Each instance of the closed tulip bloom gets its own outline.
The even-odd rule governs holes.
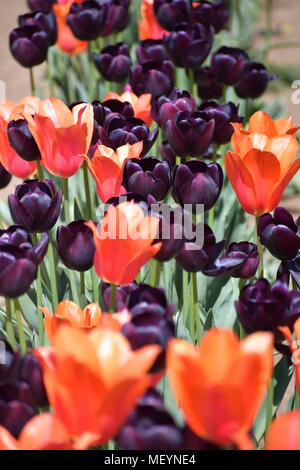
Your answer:
[[[175,397],[180,404],[187,422],[194,432],[201,437],[223,447],[234,444],[240,449],[254,449],[248,434],[266,392],[272,373],[273,336],[269,333],[257,333],[250,336],[240,342],[233,331],[224,329],[213,329],[206,333],[198,348],[182,340],[176,338],[169,343],[167,358],[167,365],[172,388]]]
[[[127,26],[129,22],[130,18],[130,13],[129,9],[131,0],[101,0],[101,3],[107,5],[108,9],[107,17],[105,27],[102,33],[102,36],[105,36],[123,31]]]
[[[49,44],[48,35],[46,31],[40,29],[39,27],[26,25],[22,27],[14,29],[10,34],[9,38],[10,50],[13,56],[23,67],[30,68],[40,64],[46,60],[48,51]]]
[[[104,29],[106,22],[108,10],[107,5],[98,3],[97,1],[91,0],[87,0],[80,3],[72,3],[69,14],[67,18],[67,23],[76,38],[83,41],[90,41],[95,40],[99,37]]]
[[[104,47],[99,54],[93,54],[93,60],[96,67],[100,73],[101,73],[105,80],[121,83],[128,79],[129,71],[130,71],[131,61],[129,53],[129,49],[127,45],[123,43],[117,43],[117,44]]]
[[[41,153],[43,164],[48,171],[56,176],[67,177],[71,176],[77,172],[81,165],[83,160],[83,154],[87,153],[90,146],[93,133],[93,109],[91,104],[80,104],[76,106],[71,111],[60,99],[50,98],[45,100],[41,104],[40,111],[33,116],[27,115],[25,116],[28,122],[30,131],[34,137]]]
[[[138,62],[141,64],[149,60],[157,61],[161,61],[169,59],[168,53],[165,48],[162,39],[147,39],[141,42],[136,48],[136,54]]]
[[[87,48],[87,42],[79,40],[75,37],[67,23],[68,14],[69,14],[72,3],[71,2],[55,4],[53,6],[53,11],[55,15],[57,23],[58,31],[58,38],[56,46],[65,53],[71,55],[77,55],[83,53]]]
[[[0,189],[2,189],[4,188],[10,183],[12,176],[9,172],[7,172],[3,165],[0,162]]]
[[[157,253],[161,246],[159,243],[152,245],[158,231],[159,220],[157,217],[145,216],[141,207],[133,202],[124,202],[115,207],[113,205],[109,206],[105,216],[97,230],[94,225],[90,220],[89,227],[93,230],[96,249],[94,263],[95,269],[98,275],[103,281],[119,285],[127,284],[133,282],[141,267],[151,259]]]
[[[196,160],[191,160],[176,167],[175,166],[173,178],[173,197],[182,207],[185,204],[193,204],[193,210],[196,211],[196,204],[203,204],[205,211],[209,210],[214,206],[220,195],[223,183],[223,174],[222,169],[219,164],[213,163],[208,165],[204,162]]]
[[[300,159],[293,160],[299,147],[294,134],[297,130],[290,119],[282,119],[274,121],[265,113],[260,111],[251,116],[247,132],[240,124],[234,124],[234,133],[231,140],[233,152],[228,150],[225,157],[225,167],[227,175],[238,198],[245,211],[256,216],[272,211],[278,206],[283,191],[300,167]]]
[[[115,300],[116,310],[120,311],[127,308],[128,302],[129,297],[132,291],[138,287],[138,284],[135,282],[129,284],[118,286],[116,286]],[[101,286],[103,301],[105,306],[109,311],[110,305],[111,293],[112,289],[110,284],[102,282]]]
[[[192,18],[193,22],[199,22],[204,24],[213,26],[215,33],[217,33],[224,28],[229,18],[229,11],[225,4],[224,0],[220,0],[213,3],[207,1],[203,1],[199,4],[195,4],[192,13]]]
[[[86,225],[85,220],[80,220],[69,223],[67,226],[60,226],[57,230],[57,250],[60,258],[65,265],[70,269],[82,272],[89,270],[93,265],[93,261],[95,249],[95,245],[93,239],[93,233]]]
[[[28,232],[45,232],[50,230],[55,224],[59,216],[62,198],[62,193],[57,188],[54,182],[48,179],[40,180],[28,180],[16,187],[15,194],[10,194],[8,198],[8,203],[12,218],[16,224],[22,225]]]
[[[108,93],[103,101],[114,99],[118,100],[122,102],[126,102],[130,103],[134,111],[134,117],[141,119],[150,127],[152,123],[151,112],[151,94],[147,93],[139,96],[135,95],[131,90],[130,85],[126,85],[124,93],[118,95],[117,93],[111,92]]]
[[[235,85],[242,77],[245,71],[247,65],[249,61],[249,56],[244,50],[237,48],[222,46],[212,55],[211,62],[211,68],[214,78],[221,83],[225,85]]]
[[[56,19],[54,13],[51,11],[48,13],[41,11],[29,13],[22,15],[18,17],[19,26],[22,27],[28,25],[36,26],[47,33],[48,41],[50,46],[55,44],[57,40],[57,28]]]
[[[154,10],[157,20],[161,27],[162,27],[169,31],[173,31],[179,23],[189,22],[191,15],[191,4],[189,0],[154,0]]]
[[[28,126],[28,122],[24,119],[20,119],[16,121],[13,120],[9,122],[7,130],[8,138],[11,146],[17,153],[21,158],[27,161],[35,161],[41,159],[41,155],[38,147],[30,131]]]
[[[219,99],[222,97],[223,91],[223,86],[218,82],[214,79],[213,74],[210,67],[201,67],[194,71],[194,79],[198,86],[198,94],[200,98],[204,100]]]
[[[140,15],[142,19],[138,21],[139,35],[140,40],[154,39],[160,39],[168,32],[159,25],[155,15],[153,6],[154,0],[142,0],[141,7]]]
[[[119,147],[116,151],[103,145],[96,146],[98,147],[92,158],[84,157],[87,163],[89,169],[96,183],[97,192],[102,202],[105,202],[112,197],[119,196],[127,191],[122,186],[123,172],[126,161],[131,158],[139,158],[143,147],[143,142],[138,142],[131,145],[129,144]]]
[[[136,193],[145,198],[150,194],[158,201],[164,200],[171,186],[172,182],[171,169],[168,162],[162,162],[154,157],[146,157],[140,160],[132,159],[127,161],[124,169],[123,180],[123,185],[127,191]]]
[[[27,0],[28,5],[30,9],[34,12],[37,11],[50,12],[54,4],[57,3],[57,0]]]
[[[176,155],[172,148],[167,141],[164,141],[160,144],[159,149],[159,153],[161,156],[163,160],[168,161],[172,168],[175,166],[176,162]]]
[[[225,104],[220,104],[214,101],[207,101],[202,103],[199,107],[199,111],[200,111],[206,114],[208,119],[213,119],[215,122],[215,127],[213,137],[213,142],[219,145],[229,142],[234,131],[231,123],[235,122],[239,123],[243,121],[243,116],[238,115],[239,106],[236,105],[231,101]]]
[[[168,95],[172,90],[174,83],[174,68],[172,62],[168,60],[161,61],[163,62],[152,61],[148,61],[142,64],[139,64],[131,68],[130,77],[130,83],[135,94],[139,96],[145,93],[150,93],[154,97],[161,95]]]
[[[294,410],[287,413],[285,413],[277,417],[272,422],[268,431],[265,447],[265,450],[288,450],[293,451],[300,450],[300,413],[298,410]]]
[[[250,98],[254,99],[260,96],[264,93],[267,88],[269,81],[276,79],[276,75],[271,75],[263,64],[255,62],[249,62],[246,67],[242,76],[239,82],[235,86],[235,91],[238,96],[242,98]]]
[[[243,263],[237,268],[230,272],[230,276],[245,279],[249,279],[254,276],[256,272],[259,265],[259,256],[257,248],[255,244],[244,241],[244,242],[235,243],[231,243],[228,247],[225,252],[225,257],[234,258],[240,258],[244,259],[244,263]]]
[[[207,27],[200,23],[197,23],[192,25],[188,24],[181,24],[175,27],[173,31],[169,35],[164,37],[163,41],[168,52],[175,65],[179,67],[183,67],[187,69],[198,69],[207,57],[212,47],[213,39],[213,33],[214,31],[212,27]],[[186,52],[183,55],[182,51]]]
[[[197,109],[196,103],[194,97],[187,91],[181,91],[175,87],[168,97],[164,96],[160,96],[152,100],[152,106],[151,112],[153,120],[161,127],[164,129],[168,120],[175,121],[178,113],[181,111],[195,112]]]
[[[146,391],[150,384],[150,377],[146,374],[159,352],[159,347],[155,345],[145,347],[137,351],[132,351],[128,342],[120,333],[108,328],[95,328],[87,335],[85,331],[67,326],[61,326],[54,337],[53,346],[37,349],[35,354],[39,357],[43,370],[45,383],[50,403],[55,415],[62,423],[76,446],[83,443],[97,445],[103,444],[116,435],[140,396]],[[75,393],[78,387],[80,383],[80,393]]]
[[[177,114],[176,118],[172,122],[171,120],[167,121],[165,129],[167,139],[170,145],[177,156],[184,157],[191,157],[196,158],[201,156],[208,150],[213,138],[215,126],[215,122],[213,119],[209,119],[204,113],[198,112],[191,112],[185,111]]]
[[[277,207],[274,212],[274,216],[268,213],[259,218],[258,233],[261,243],[270,251],[272,255],[281,260],[290,260],[295,258],[300,248],[300,238],[298,232],[298,228],[289,212],[282,207]]]

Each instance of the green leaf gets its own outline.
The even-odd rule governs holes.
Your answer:
[[[239,291],[238,286],[238,280],[234,278],[230,278],[226,285],[222,289],[218,298],[212,308],[212,313],[214,325],[217,327],[226,328],[233,328],[236,318],[236,312],[234,304],[235,300],[237,300]]]

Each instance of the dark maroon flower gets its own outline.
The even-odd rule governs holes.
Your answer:
[[[130,18],[130,13],[129,9],[130,5],[130,0],[101,0],[101,3],[105,4],[108,8],[108,12],[105,27],[103,33],[102,31],[102,36],[106,36],[112,33],[122,32],[127,26],[129,22]]]
[[[207,26],[213,26],[215,33],[218,33],[222,29],[223,29],[227,22],[229,17],[229,11],[225,4],[223,0],[220,0],[212,3],[208,1],[202,1],[193,8],[192,15],[192,20],[197,23],[201,23]]]
[[[27,0],[28,5],[31,10],[35,12],[36,11],[50,12],[52,10],[52,6],[57,3],[57,0]]]
[[[116,311],[120,311],[127,308],[128,300],[130,295],[132,291],[138,287],[138,285],[135,281],[130,284],[120,286],[116,286],[116,292],[115,299]],[[111,285],[102,281],[101,285],[103,302],[108,311],[110,307]]]
[[[147,61],[161,61],[168,60],[169,56],[167,51],[161,39],[147,39],[140,42],[136,48],[136,54],[138,62],[141,64]]]
[[[12,177],[12,175],[8,172],[6,170],[0,162],[0,189],[2,189],[6,187],[10,182]]]
[[[168,60],[161,61],[163,62],[153,61],[148,61],[142,64],[139,64],[131,68],[130,77],[130,84],[132,87],[133,92],[139,96],[144,93],[151,93],[153,97],[161,95],[168,95],[172,90],[174,83],[174,68],[172,62]]]
[[[174,167],[176,163],[176,155],[171,147],[167,141],[163,141],[160,145],[159,150],[159,152],[164,161],[168,161],[172,168],[173,167]]]
[[[214,78],[210,67],[203,67],[194,71],[194,79],[198,86],[198,94],[201,99],[205,100],[216,99],[221,99],[223,92],[223,85],[217,82]]]
[[[90,41],[95,40],[102,35],[102,33],[106,24],[108,9],[107,5],[93,0],[86,0],[81,3],[74,3],[71,5],[70,12],[67,19],[67,23],[76,38],[85,41]]]
[[[269,81],[276,79],[276,75],[271,75],[263,64],[255,62],[249,62],[246,66],[244,72],[239,81],[235,86],[235,91],[238,96],[242,98],[250,98],[254,99],[262,95],[265,91],[267,87]]]
[[[213,41],[213,27],[207,27],[200,23],[195,24],[181,24],[174,28],[174,30],[168,35],[164,37],[163,42],[171,58],[176,66],[188,69],[195,69],[199,68],[207,57],[212,47]]]
[[[57,40],[57,25],[55,16],[53,12],[51,11],[47,13],[42,11],[35,11],[37,12],[29,13],[25,14],[18,17],[18,22],[20,27],[28,25],[32,26],[36,26],[47,33],[48,37],[49,45],[54,45]]]
[[[25,382],[29,385],[31,393],[31,399],[33,399],[35,406],[40,407],[45,407],[48,403],[48,399],[46,391],[43,380],[43,375],[41,367],[37,358],[31,353],[27,353],[22,360],[19,369],[18,379],[19,379]]]
[[[93,54],[93,60],[96,67],[100,73],[101,73],[105,80],[121,83],[128,79],[129,71],[130,71],[131,61],[129,53],[129,49],[127,45],[123,43],[119,43],[114,45],[110,45],[103,48],[99,54]]]
[[[6,401],[1,399],[1,385],[0,387],[0,424],[7,429],[13,436],[17,438],[25,424],[36,414],[36,410],[27,404],[21,401],[17,400]]]
[[[214,78],[221,83],[227,85],[234,85],[242,78],[249,60],[249,56],[244,50],[237,48],[222,46],[212,55],[211,62],[211,68]]]
[[[29,232],[45,232],[50,230],[55,224],[59,216],[62,198],[62,193],[57,188],[53,180],[45,179],[41,181],[33,179],[20,184],[16,187],[15,194],[9,195],[8,200],[11,215],[15,223],[21,225]]]
[[[238,113],[239,106],[234,104],[233,102],[229,102],[226,104],[220,104],[214,101],[207,101],[200,104],[199,110],[207,115],[207,119],[213,119],[215,122],[215,127],[213,137],[213,142],[219,145],[229,142],[233,133],[233,126],[230,124],[233,122],[237,122],[239,123],[243,121],[243,116],[239,116]]]
[[[191,15],[191,4],[190,0],[154,0],[154,10],[158,23],[165,29],[169,31],[173,31],[176,26],[181,23],[185,22],[189,22]]]
[[[175,87],[168,97],[162,96],[157,97],[152,100],[151,114],[152,118],[160,127],[164,128],[168,120],[174,121],[177,115],[180,111],[184,111],[193,112],[197,110],[196,102],[193,96],[187,91],[181,91]]]
[[[225,252],[225,257],[232,258],[238,258],[244,260],[243,264],[229,274],[233,277],[245,279],[249,279],[254,276],[256,272],[259,265],[259,256],[257,248],[255,244],[245,241],[237,243],[231,243],[228,247]]]
[[[27,120],[23,119],[20,119],[15,121],[13,120],[9,122],[7,131],[9,140],[11,146],[16,152],[22,158],[27,161],[35,161],[41,159],[41,155],[39,149],[33,136],[29,129]]]
[[[42,30],[36,26],[31,26],[27,25],[13,30],[10,34],[9,41],[10,49],[13,56],[22,66],[30,68],[40,64],[46,60],[49,44],[48,36],[47,32]]]
[[[160,262],[166,262],[175,257],[180,251],[184,243],[184,215],[181,208],[172,209],[169,205],[169,215],[163,215],[160,211],[159,206],[152,206],[151,209],[150,215],[156,215],[160,220],[159,229],[157,237],[154,243],[158,241],[162,243],[161,248],[155,256],[155,259]]]
[[[57,232],[57,251],[62,262],[70,269],[83,272],[88,270],[93,266],[93,262],[95,250],[95,246],[91,229],[87,226],[85,220],[77,220],[65,226],[58,227]]]

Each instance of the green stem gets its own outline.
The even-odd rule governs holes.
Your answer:
[[[31,68],[29,69],[30,79],[30,84],[31,92],[32,96],[35,96],[36,92],[36,90],[34,76],[33,68]]]
[[[259,234],[258,236],[258,231],[259,217],[256,217],[256,224],[255,228],[256,232],[256,243],[258,248],[259,258],[258,277],[259,278],[260,278],[264,277],[264,273],[263,256],[263,247],[260,241]]]
[[[160,262],[156,260],[155,263],[156,264],[155,269],[155,286],[159,286],[160,280],[160,278],[162,266]]]
[[[300,396],[297,390],[297,386],[296,388],[295,393],[295,398],[294,409],[300,410]]]
[[[18,333],[22,354],[26,355],[27,348],[24,330],[23,321],[22,323],[21,309],[20,305],[17,299],[14,299],[13,304],[14,302],[14,310],[15,316],[17,323]]]
[[[85,297],[85,276],[84,272],[80,272],[80,295],[84,297]]]
[[[194,76],[193,69],[187,69],[187,73],[189,81],[189,89],[191,94],[193,95],[194,85]]]
[[[98,279],[97,275],[93,267],[91,270],[92,287],[93,295],[93,300],[94,302],[98,302],[99,300],[99,294]]]
[[[50,272],[50,282],[52,298],[52,305],[54,310],[55,310],[58,304],[58,294],[57,283],[56,274],[55,263],[54,254],[53,243],[52,240],[49,244],[48,253],[49,264]]]
[[[195,321],[196,325],[197,339],[199,343],[199,341],[203,334],[200,316],[199,309],[198,295],[197,278],[197,273],[192,273],[191,276],[191,280],[193,287],[193,305]]]
[[[36,161],[37,171],[37,175],[39,180],[43,180],[44,179],[43,168],[42,168],[40,160],[38,160]]]
[[[39,307],[43,306],[42,295],[42,281],[41,270],[41,266],[38,267],[36,282],[36,286],[37,306],[38,321],[39,333],[39,338],[40,346],[43,346],[45,342],[43,315],[43,314]],[[36,233],[32,233],[32,238],[35,244],[39,243],[38,242],[38,238]]]
[[[88,167],[86,162],[84,160],[83,164],[84,184],[86,197],[87,209],[88,218],[91,220],[92,220],[92,213],[93,215],[92,204],[91,195],[89,181]]]
[[[6,332],[8,341],[11,347],[15,350],[17,349],[17,346],[14,334],[14,330],[12,320],[11,303],[10,299],[6,298],[5,297],[6,311]]]
[[[65,219],[66,223],[70,223],[71,222],[71,218],[69,200],[69,191],[68,178],[63,178],[63,191],[64,201]]]
[[[182,283],[183,303],[183,323],[186,327],[187,324],[188,312],[188,302],[186,301],[187,297],[188,290],[189,286],[189,274],[187,271],[183,270],[182,273]]]
[[[273,415],[273,410],[274,390],[274,384],[273,377],[271,377],[271,380],[268,388],[267,395],[267,403],[266,414],[266,418],[265,435],[267,435],[269,427],[272,421]]]
[[[55,92],[54,91],[54,86],[51,71],[50,62],[48,58],[47,61],[47,74],[49,89],[50,97],[54,97]],[[49,58],[49,54],[48,52],[48,56]]]
[[[109,309],[110,313],[113,313],[117,310],[115,310],[116,306],[116,286],[115,284],[111,284],[110,299],[110,307]]]

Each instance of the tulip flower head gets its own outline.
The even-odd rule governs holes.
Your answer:
[[[104,102],[108,100],[116,99],[120,101],[130,103],[134,111],[134,117],[141,119],[150,127],[152,123],[151,112],[151,93],[142,94],[139,96],[132,92],[130,85],[127,85],[124,92],[120,95],[114,92],[109,92],[104,99]]]
[[[141,6],[141,19],[138,23],[139,27],[139,36],[140,40],[153,39],[161,39],[164,35],[169,33],[159,25],[155,16],[153,6],[154,0],[143,0]]]
[[[58,4],[54,4],[52,8],[56,18],[58,31],[58,39],[56,45],[57,47],[67,54],[72,55],[76,55],[81,53],[85,51],[87,47],[87,42],[77,39],[73,34],[70,28],[67,23],[67,19],[73,2],[71,0],[66,2],[58,2]]]
[[[274,210],[278,204],[284,190],[299,168],[300,164],[300,159],[294,159],[299,146],[294,135],[298,128],[294,127],[291,118],[280,119],[274,122],[269,115],[259,110],[250,119],[248,130],[246,132],[241,124],[233,123],[234,133],[231,140],[233,152],[228,150],[225,157],[225,169],[232,186],[244,210],[249,213],[258,216]]]

